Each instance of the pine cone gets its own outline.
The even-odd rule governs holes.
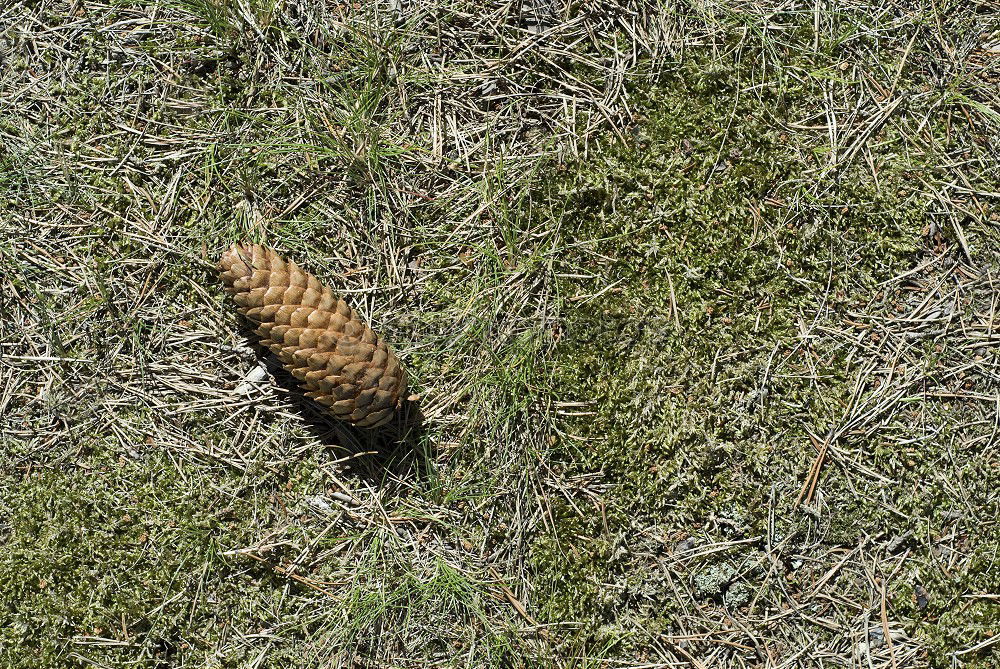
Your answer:
[[[395,355],[345,302],[313,276],[268,248],[257,245],[235,245],[222,255],[219,265],[220,276],[241,314],[254,324],[262,346],[269,348],[306,391],[306,395],[329,409],[335,417],[369,429],[385,425],[401,405],[407,378]]]

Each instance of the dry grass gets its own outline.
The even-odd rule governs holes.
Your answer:
[[[995,2],[945,7],[760,3],[330,3],[275,0],[41,1],[0,6],[0,494],[11,503],[0,511],[0,664],[13,667],[92,666],[594,666],[987,666],[999,639],[996,581],[997,455],[996,312],[1000,22]],[[696,375],[713,387],[736,375],[736,360],[762,361],[758,400],[791,384],[816,398],[816,414],[796,408],[796,429],[767,436],[799,451],[801,461],[737,479],[760,489],[738,493],[720,483],[716,499],[666,512],[680,497],[629,497],[629,460],[579,468],[564,445],[597,408],[559,376],[574,361],[558,348],[572,308],[615,296],[631,282],[588,264],[599,256],[622,261],[621,248],[569,230],[567,173],[599,164],[618,145],[669,146],[643,134],[646,117],[671,115],[649,101],[695,71],[764,109],[757,119],[722,111],[700,130],[717,151],[700,185],[710,192],[737,157],[744,128],[764,125],[783,135],[803,166],[792,180],[725,215],[759,218],[760,239],[776,238],[785,225],[809,231],[864,203],[844,189],[859,173],[900,190],[901,229],[920,216],[927,227],[905,270],[874,280],[878,270],[845,267],[843,309],[827,282],[801,279],[811,259],[789,253],[787,270],[809,299],[767,306],[795,322],[796,333],[715,350]],[[237,239],[266,240],[332,283],[396,346],[422,396],[422,422],[373,435],[326,422],[252,350],[211,268],[221,250]],[[660,428],[658,411],[676,378],[632,398],[629,438]],[[677,274],[655,316],[681,326],[685,279]],[[637,194],[628,186],[600,200],[613,226]],[[580,577],[608,604],[569,616]],[[722,454],[735,463],[750,457],[751,439]],[[683,482],[694,469],[682,453],[671,460]],[[691,345],[715,345],[710,334],[690,334]]]

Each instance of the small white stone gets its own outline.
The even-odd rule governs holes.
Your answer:
[[[268,374],[266,367],[261,363],[248,373],[240,384],[236,387],[236,393],[243,394],[247,394],[256,389],[256,384],[267,378]]]

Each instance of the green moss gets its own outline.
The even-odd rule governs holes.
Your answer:
[[[101,637],[129,642],[89,656],[115,662],[115,658],[146,656],[163,660],[214,633],[211,615],[188,616],[190,602],[203,602],[211,594],[201,590],[202,571],[195,571],[191,556],[199,556],[199,564],[221,576],[229,571],[225,561],[218,556],[222,544],[232,544],[239,534],[240,504],[214,509],[204,486],[190,486],[169,463],[123,458],[117,461],[98,456],[87,469],[33,471],[9,487],[4,519],[6,548],[0,560],[0,657],[10,666],[57,666],[72,651],[74,638]]]
[[[593,403],[598,416],[569,422],[568,428],[594,441],[571,455],[575,463],[612,472],[626,485],[648,495],[650,510],[674,504],[677,493],[666,494],[680,476],[691,478],[686,492],[708,489],[740,470],[743,475],[761,476],[788,452],[774,452],[804,415],[822,426],[836,419],[849,394],[848,374],[838,351],[821,351],[815,366],[816,378],[807,382],[784,374],[761,381],[769,365],[799,364],[801,320],[825,300],[835,309],[844,309],[860,292],[910,266],[920,239],[920,211],[900,212],[894,196],[857,181],[847,183],[828,199],[843,204],[833,210],[830,202],[816,198],[814,220],[786,219],[782,209],[768,204],[789,198],[800,185],[802,168],[779,139],[777,129],[744,120],[722,130],[727,113],[736,119],[754,119],[760,112],[757,101],[740,103],[716,93],[707,99],[679,81],[674,89],[653,94],[653,114],[640,133],[639,143],[617,148],[568,176],[559,195],[565,198],[564,234],[581,241],[566,274],[593,274],[595,280],[564,280],[565,326],[559,369],[565,396]],[[594,299],[601,286],[614,286]]]
[[[851,547],[871,534],[903,535],[918,517],[914,532],[937,526],[935,509],[950,506],[945,493],[927,482],[942,450],[937,443],[903,451],[883,437],[855,444],[891,482],[868,484],[863,491],[840,469],[829,464],[821,480],[826,509],[814,522],[793,505],[814,456],[806,429],[822,436],[843,418],[859,373],[837,340],[813,335],[814,318],[831,323],[872,300],[881,283],[915,266],[922,251],[925,205],[908,194],[913,166],[887,153],[877,182],[859,166],[831,176],[822,188],[812,186],[825,158],[808,150],[809,140],[780,129],[801,99],[801,93],[739,95],[732,73],[700,73],[692,65],[647,94],[646,119],[628,141],[595,153],[588,161],[566,166],[544,195],[573,250],[560,267],[563,315],[556,365],[556,396],[575,405],[558,427],[567,434],[553,451],[569,475],[597,472],[610,484],[604,530],[593,507],[561,515],[554,539],[541,541],[534,555],[549,620],[578,619],[590,626],[595,645],[606,641],[605,628],[635,614],[644,624],[671,626],[670,610],[646,613],[626,586],[618,595],[607,585],[652,578],[656,569],[635,574],[635,561],[614,560],[606,542],[638,524],[723,541],[766,536],[771,521],[782,538]],[[749,604],[765,575],[751,570],[736,578],[737,564],[725,560],[705,565],[691,577],[694,594],[733,609]],[[630,648],[623,635],[619,650]]]

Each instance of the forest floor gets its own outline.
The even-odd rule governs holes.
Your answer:
[[[993,1],[919,3],[659,2],[307,2],[300,0],[18,0],[0,5],[0,556],[0,665],[7,667],[644,667],[992,667],[1000,645],[1000,5]],[[374,433],[327,420],[251,344],[213,269],[220,252],[239,239],[268,243],[337,288],[396,349],[420,398],[419,410]]]

